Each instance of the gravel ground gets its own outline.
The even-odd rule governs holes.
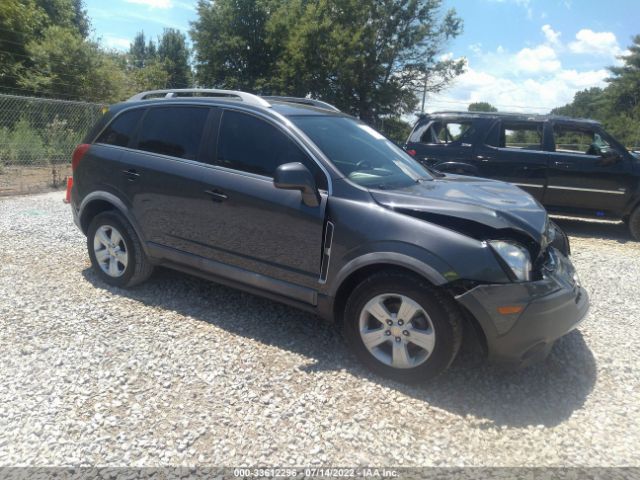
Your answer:
[[[191,277],[161,269],[147,283],[130,291],[106,287],[91,273],[83,236],[75,227],[58,191],[50,194],[0,199],[0,465],[223,465],[304,466],[313,465],[442,466],[640,466],[640,298],[640,244],[632,242],[621,224],[557,220],[572,236],[573,260],[592,299],[592,310],[581,328],[560,340],[546,363],[519,372],[505,372],[489,366],[473,353],[463,353],[445,375],[430,385],[409,387],[372,376],[352,358],[334,328],[312,316],[275,303]]]

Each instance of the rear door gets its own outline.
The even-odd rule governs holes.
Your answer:
[[[135,108],[120,112],[99,134],[84,163],[88,168],[84,168],[75,173],[76,177],[76,185],[89,192],[97,190],[106,190],[120,198],[127,199],[127,190],[129,186],[124,176],[127,166],[125,155],[134,139],[136,130],[145,111],[145,108]],[[82,175],[81,179],[78,175]]]
[[[598,125],[579,125],[568,122],[554,121],[553,126],[553,139],[549,170],[549,185],[544,198],[544,204],[553,210],[590,214],[600,216],[618,216],[630,199],[633,188],[633,178],[630,174],[632,166],[624,153],[619,151],[610,138]]]
[[[417,128],[413,132],[407,145],[407,151],[415,151],[414,157],[419,161],[427,166],[444,172],[469,173],[468,168],[472,153],[471,138],[474,130],[472,119],[456,119],[436,118]]]
[[[121,174],[124,180],[124,191],[142,231],[146,241],[154,245],[192,253],[196,251],[193,240],[200,236],[207,236],[209,230],[215,227],[204,221],[203,210],[210,205],[210,198],[204,193],[208,184],[215,181],[215,173],[204,162],[211,142],[202,141],[218,111],[207,106],[185,105],[147,107],[131,149],[123,154]]]
[[[549,154],[544,151],[545,127],[543,121],[531,121],[499,119],[491,127],[485,139],[476,146],[474,160],[474,164],[477,168],[480,176],[504,181],[517,185],[540,201],[543,197],[546,184],[546,173]]]

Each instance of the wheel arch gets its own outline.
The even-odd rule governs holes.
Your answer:
[[[78,216],[81,230],[86,235],[90,224],[93,218],[99,214],[108,211],[115,211],[121,214],[130,224],[133,228],[140,241],[141,246],[147,255],[149,254],[146,247],[146,243],[141,233],[141,230],[130,210],[122,200],[115,195],[111,193],[103,191],[96,191],[86,196],[83,200],[80,206]]]
[[[332,306],[332,317],[337,324],[342,322],[344,307],[349,296],[355,287],[366,278],[381,271],[394,271],[411,274],[435,286],[440,286],[449,282],[437,270],[410,257],[400,254],[388,253],[383,257],[375,253],[356,258],[343,267],[334,280],[334,287],[330,294],[333,299]]]
[[[362,266],[349,273],[341,282],[336,291],[333,301],[331,318],[336,324],[341,325],[343,321],[343,314],[349,297],[352,291],[363,281],[370,276],[383,271],[402,273],[412,275],[430,284],[435,287],[443,287],[443,293],[450,295],[455,300],[455,294],[447,288],[444,282],[438,282],[437,279],[430,278],[415,268],[411,268],[397,263],[383,262],[377,262]],[[488,350],[488,344],[486,334],[481,324],[473,315],[470,311],[456,301],[454,301],[455,305],[459,308],[463,321],[463,338],[468,338],[467,342],[474,342],[486,357]]]

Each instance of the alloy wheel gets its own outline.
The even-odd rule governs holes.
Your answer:
[[[110,225],[102,225],[95,232],[93,245],[95,257],[102,271],[111,277],[116,278],[123,275],[128,265],[129,257],[126,244],[120,232],[114,227]]]
[[[404,295],[389,293],[376,296],[367,302],[361,311],[359,319],[359,333],[366,348],[377,360],[390,367],[403,369],[414,368],[424,363],[430,356],[434,350],[436,339],[435,332],[432,321],[426,311],[414,300]]]

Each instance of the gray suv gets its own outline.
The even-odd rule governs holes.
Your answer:
[[[475,335],[493,361],[522,366],[544,358],[556,339],[575,328],[588,311],[588,298],[568,257],[568,241],[536,200],[518,188],[502,182],[429,171],[369,126],[325,103],[307,99],[256,96],[243,92],[219,90],[147,91],[109,109],[72,156],[73,182],[69,192],[74,220],[87,238],[88,253],[97,275],[108,284],[128,288],[147,279],[156,265],[166,266],[264,296],[316,314],[339,324],[357,356],[375,372],[403,381],[428,380],[448,367],[456,356],[464,335]]]

